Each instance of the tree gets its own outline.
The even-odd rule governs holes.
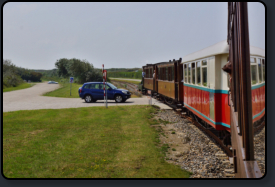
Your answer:
[[[55,65],[58,70],[58,76],[67,77],[69,76],[68,69],[69,63],[70,63],[68,59],[64,58],[57,60],[57,63],[56,61]]]
[[[75,82],[82,83],[89,81],[98,81],[102,80],[102,78],[101,71],[96,70],[91,63],[90,64],[87,60],[83,60],[77,59],[76,58],[70,59],[63,58],[56,61],[55,65],[58,69],[58,75],[63,77],[67,77],[71,76],[75,78]]]

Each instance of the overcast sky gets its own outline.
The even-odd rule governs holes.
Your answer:
[[[128,68],[141,67],[148,63],[155,63],[179,58],[219,42],[227,38],[227,2],[199,3],[189,3],[185,2],[175,3],[39,3],[28,3],[8,2],[3,9],[3,58],[11,60],[15,65],[30,69],[51,69],[55,68],[55,62],[61,58],[71,58],[86,59],[96,67],[101,68],[104,63],[106,68]],[[256,2],[248,2],[250,45],[265,49],[265,8],[263,4]]]

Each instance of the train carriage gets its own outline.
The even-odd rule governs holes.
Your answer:
[[[143,79],[143,88],[146,90],[153,90],[154,92],[154,88],[153,75],[155,69],[155,65],[153,64],[147,64],[147,65],[142,67],[142,68],[145,73],[145,77]]]
[[[146,74],[143,83],[143,87],[146,91],[151,90],[152,92],[165,100],[175,104],[182,104],[183,109],[186,109],[192,112],[204,122],[210,125],[217,130],[225,130],[230,132],[230,114],[229,97],[230,78],[228,74],[222,70],[223,66],[228,63],[229,55],[229,47],[226,40],[186,56],[181,59],[167,62],[162,62],[154,64],[148,64],[142,67]],[[252,97],[252,109],[253,123],[260,122],[264,119],[265,111],[265,51],[256,47],[250,46],[251,75]],[[153,77],[154,70],[156,75],[154,79]]]
[[[183,101],[183,105],[203,120],[218,130],[225,130],[230,131],[230,110],[228,94],[230,81],[229,80],[229,75],[221,69],[228,62],[229,48],[226,41],[222,41],[212,46],[183,57],[181,64],[183,65]],[[263,117],[265,113],[265,55],[264,50],[251,46],[250,45],[251,63],[251,73],[252,95],[252,103],[253,123]]]
[[[179,83],[182,81],[182,70],[180,62],[181,62],[181,58],[178,60],[173,59],[173,61],[163,62],[158,63],[154,64],[146,64],[148,65],[142,67],[145,73],[143,88],[146,90],[150,90],[155,94],[157,93],[158,95],[166,100],[169,100],[175,102],[181,102],[183,101],[182,92],[182,84]],[[155,71],[155,77],[152,76]]]

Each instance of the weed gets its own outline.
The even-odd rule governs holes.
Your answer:
[[[175,134],[175,131],[174,131],[170,134]]]
[[[172,148],[172,151],[176,151],[176,149],[174,148]]]

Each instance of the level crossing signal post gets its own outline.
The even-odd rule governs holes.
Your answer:
[[[107,71],[108,70],[104,70],[104,64],[102,64],[102,68],[103,78],[104,92],[104,101],[106,108],[108,107],[107,100],[107,96],[106,85]]]
[[[70,97],[71,95],[71,89],[74,78],[75,77],[70,77]]]

